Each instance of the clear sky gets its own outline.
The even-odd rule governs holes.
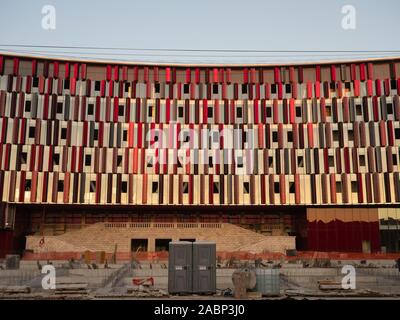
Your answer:
[[[124,60],[186,62],[271,62],[291,60],[302,60],[378,56],[400,53],[303,53],[237,52],[192,52],[105,50],[64,48],[60,49],[39,48],[3,47],[8,44],[92,47],[117,47],[146,49],[150,48],[159,49],[271,50],[400,50],[399,32],[400,0],[278,0],[274,1],[260,0],[157,0],[136,1],[130,0],[0,0],[0,50],[4,50],[73,56],[89,57]],[[46,5],[53,5],[56,10],[56,30],[46,30],[42,28],[42,8]],[[343,30],[341,23],[344,14],[340,11],[344,5],[352,5],[356,10],[356,28],[352,30]]]

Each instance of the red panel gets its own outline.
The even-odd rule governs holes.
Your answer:
[[[318,80],[315,84],[315,96],[316,98],[320,98],[321,96],[321,89],[320,91],[321,86],[319,81]]]
[[[358,80],[354,80],[354,96],[359,97],[360,95],[360,81]]]
[[[385,79],[384,82],[384,87],[385,95],[388,96],[390,95],[390,83],[389,79]]]
[[[312,85],[311,81],[307,81],[307,99],[311,99],[312,97]]]
[[[289,102],[289,120],[291,124],[295,123],[295,101],[294,99],[290,99]]]
[[[106,68],[106,80],[108,81],[112,80],[111,79],[112,68],[111,65],[107,65]]]
[[[313,127],[312,123],[307,123],[307,128],[308,146],[309,148],[313,148],[314,147],[313,136]]]
[[[317,65],[315,71],[316,73],[316,81],[319,82],[321,81],[321,68],[318,64],[318,67]]]
[[[19,74],[19,58],[15,57],[14,56],[13,63],[13,75],[15,76]]]
[[[53,70],[53,77],[57,79],[59,76],[59,63],[58,61],[54,61],[53,66],[54,67]]]
[[[331,81],[336,82],[337,79],[336,74],[336,67],[335,65],[331,65],[330,69],[331,71]]]
[[[367,80],[367,94],[370,98],[373,94],[373,89],[372,80],[368,79],[370,80]]]
[[[69,79],[70,75],[70,66],[69,62],[66,62],[64,66],[64,72],[65,70],[64,77],[65,79]]]
[[[280,69],[277,67],[275,67],[274,70],[274,81],[275,83],[279,83],[280,81]]]
[[[366,67],[365,63],[361,63],[363,64],[360,64],[360,79],[361,81],[365,81],[366,79]]]
[[[355,64],[351,64],[350,70],[351,72],[350,71],[351,75],[351,79],[352,81],[356,80],[356,66]]]
[[[74,63],[73,70],[73,76],[76,80],[77,79],[79,78],[79,65],[78,63]]]
[[[165,70],[166,78],[166,82],[171,82],[171,70],[168,66]]]
[[[367,69],[368,75],[368,79],[371,79],[371,81],[374,77],[374,68],[373,63],[368,63]]]
[[[84,62],[82,65],[81,63],[81,78],[82,80],[86,80],[87,74],[87,66]]]

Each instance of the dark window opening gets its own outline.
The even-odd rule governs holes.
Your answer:
[[[270,107],[266,107],[266,116],[270,118],[271,116],[272,118],[272,108]]]
[[[349,141],[353,141],[354,139],[354,134],[353,130],[348,130],[348,139]]]
[[[66,139],[67,137],[67,128],[62,128],[61,131],[61,139]]]
[[[294,182],[290,182],[289,185],[289,193],[294,194],[295,192],[295,184]]]
[[[339,134],[338,130],[333,130],[333,141],[338,141],[339,139]]]
[[[124,130],[123,133],[123,141],[126,142],[127,140],[127,130]]]
[[[326,116],[331,116],[332,114],[332,109],[330,105],[326,105],[325,108],[326,112]]]
[[[393,107],[392,103],[387,103],[387,113],[389,114],[393,114]]]
[[[58,192],[63,192],[64,190],[64,182],[63,180],[59,180],[58,182],[57,189]]]
[[[147,252],[148,250],[148,239],[131,239],[131,252]]]
[[[96,140],[97,142],[98,138],[98,129],[94,129],[94,136],[93,134],[94,138],[93,136],[94,140]]]
[[[59,158],[60,158],[59,154],[55,153],[53,156],[53,164],[55,165],[59,165]]]
[[[127,181],[122,181],[121,186],[121,192],[123,193],[127,193]]]
[[[181,191],[185,194],[189,193],[188,192],[188,182],[183,182],[182,189],[184,191]]]
[[[117,165],[118,167],[122,165],[122,159],[123,161],[122,155],[117,155]]]
[[[171,239],[155,239],[155,248],[156,252],[165,251],[169,251],[169,243],[173,240]]]
[[[90,181],[90,192],[94,193],[95,191],[96,193],[96,181]]]
[[[351,187],[352,193],[357,193],[358,191],[358,185],[356,181],[352,181],[351,183]]]
[[[182,106],[181,105],[178,109],[178,117],[183,117],[184,115],[184,111]]]
[[[391,81],[391,88],[393,89],[397,89],[397,80],[393,79]]]
[[[25,186],[24,190],[27,191],[31,191],[31,181],[32,180],[29,179],[25,180]]]
[[[35,136],[35,132],[36,128],[34,127],[29,127],[29,138],[34,138]]]
[[[334,82],[330,82],[330,89],[331,91],[335,91],[336,89],[336,83]]]
[[[287,84],[285,85],[286,93],[290,94],[292,90],[292,88],[291,84]]]
[[[279,182],[274,182],[274,193],[279,193],[280,191],[280,189]]]
[[[126,82],[124,88],[124,90],[127,94],[129,92],[130,84],[129,82]]]
[[[356,104],[356,115],[358,116],[362,115],[362,106],[360,104]]]
[[[272,167],[273,163],[273,157],[269,156],[268,159],[268,166],[271,167]]]
[[[152,117],[152,110],[153,112],[152,108],[153,110],[152,106],[149,106],[148,111],[148,117]]]
[[[347,90],[351,90],[351,83],[349,82],[345,82],[345,89]]]
[[[33,77],[32,87],[36,87],[34,88],[38,87],[39,83],[39,81],[38,77]]]
[[[119,116],[123,116],[124,114],[124,105],[119,105],[118,108],[118,114]]]
[[[25,104],[25,110],[26,112],[30,112],[31,110],[31,101],[26,101]]]
[[[303,156],[298,156],[297,159],[297,163],[298,167],[303,167],[304,165],[303,160]]]
[[[184,94],[189,94],[189,84],[184,84]]]
[[[272,94],[276,94],[277,92],[277,84],[272,84],[271,87],[271,92]]]
[[[400,128],[396,128],[395,131],[395,137],[396,139],[400,139]]]
[[[337,181],[336,184],[336,191],[337,193],[341,193],[342,191],[342,185],[341,181]]]
[[[218,94],[219,92],[219,88],[218,84],[213,84],[213,94]]]
[[[359,164],[362,168],[363,167],[366,165],[365,159],[365,155],[360,155],[359,158]]]
[[[328,163],[329,167],[334,167],[334,156],[328,156]]]
[[[289,142],[293,142],[293,132],[289,131],[287,133],[287,141]]]
[[[237,118],[242,118],[242,108],[240,107],[239,106],[236,110],[236,114]]]
[[[213,166],[213,157],[211,156],[209,156],[209,167],[212,168]]]
[[[94,104],[90,103],[88,105],[88,115],[93,115],[94,113]]]
[[[245,194],[249,194],[250,192],[250,186],[249,182],[244,182],[243,185],[244,192]]]
[[[86,155],[85,158],[85,166],[90,166],[91,164],[91,155]]]
[[[66,79],[65,81],[64,79],[64,89],[68,89],[69,91],[70,87],[70,80]]]
[[[158,191],[158,182],[153,181],[152,184],[152,193],[157,193]]]
[[[63,111],[63,103],[62,102],[58,102],[57,105],[57,113],[62,113]]]
[[[213,185],[213,192],[214,194],[219,193],[219,182],[214,182]]]
[[[276,131],[272,133],[272,136],[273,142],[278,142],[278,134]]]
[[[158,93],[156,94],[160,93],[160,83],[155,83],[155,93]]]
[[[242,94],[247,94],[248,92],[247,84],[242,84]]]
[[[300,106],[296,106],[296,117],[301,117],[301,107]]]
[[[147,163],[147,167],[150,168],[152,168],[153,167],[152,158],[150,158]]]
[[[101,82],[99,81],[95,81],[95,91],[100,91]]]
[[[22,164],[26,164],[27,162],[27,154],[26,152],[22,152],[21,155],[21,162]]]
[[[213,108],[212,107],[208,107],[208,111],[207,109],[208,113],[208,117],[210,118],[213,117]]]

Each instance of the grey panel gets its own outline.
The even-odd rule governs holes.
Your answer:
[[[38,94],[36,93],[32,93],[31,98],[31,114],[32,118],[36,118],[37,116],[38,100]]]
[[[169,293],[192,293],[192,242],[187,242],[181,241],[179,242],[169,242],[169,254],[168,277],[168,289]]]
[[[193,293],[216,293],[216,244],[211,242],[193,242]]]
[[[64,119],[65,121],[69,120],[70,114],[70,97],[69,95],[65,95],[64,112]]]

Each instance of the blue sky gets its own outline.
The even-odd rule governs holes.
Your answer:
[[[386,53],[303,53],[293,54],[228,52],[183,52],[100,50],[89,49],[85,50],[70,49],[22,48],[2,47],[6,44],[107,47],[176,49],[255,50],[400,50],[397,21],[400,10],[400,0],[302,0],[271,1],[253,0],[242,1],[232,0],[204,0],[200,1],[180,0],[153,0],[141,1],[115,0],[111,1],[79,0],[1,0],[0,39],[0,50],[29,51],[37,53],[124,60],[186,62],[270,62],[292,60],[305,61],[315,59],[346,58],[389,55]],[[341,10],[343,5],[353,5],[356,10],[356,30],[344,30],[341,26],[342,15]],[[44,5],[53,5],[56,10],[56,30],[44,30],[41,26],[42,15],[41,10]]]

